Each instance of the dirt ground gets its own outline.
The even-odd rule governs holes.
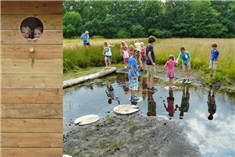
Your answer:
[[[202,155],[199,150],[198,146],[195,145],[190,142],[186,134],[183,130],[183,125],[181,122],[171,121],[156,117],[145,117],[136,113],[129,116],[116,116],[112,117],[110,116],[100,120],[100,121],[89,125],[72,127],[64,136],[64,153],[75,157],[145,157],[178,157],[182,156],[193,157],[201,157]]]

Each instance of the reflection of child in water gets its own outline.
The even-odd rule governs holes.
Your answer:
[[[118,104],[120,104],[119,97],[115,97],[114,94],[114,90],[112,86],[113,85],[108,85],[107,83],[107,87],[106,91],[105,91],[108,97],[108,103],[111,104],[112,102],[112,100],[117,100],[118,102]]]
[[[129,74],[125,73],[125,84],[123,85],[123,89],[126,95],[128,93],[129,89],[129,80],[128,75]]]
[[[148,93],[148,109],[147,116],[156,116],[156,102],[155,102],[153,97],[153,93],[149,92]]]
[[[208,92],[208,102],[207,100],[208,107],[208,111],[210,115],[208,116],[208,120],[213,120],[213,116],[216,112],[216,107],[215,98],[215,94],[213,90],[211,88]]]
[[[179,107],[180,113],[179,118],[182,119],[183,119],[184,113],[184,112],[188,112],[189,106],[189,101],[190,97],[189,88],[187,85],[184,85],[183,89],[182,93],[183,92],[181,103],[181,107]],[[178,105],[175,106],[178,107]]]
[[[167,115],[169,115],[169,119],[171,119],[174,115],[175,112],[178,106],[177,104],[175,109],[174,107],[174,103],[173,90],[169,90],[169,97],[167,97],[167,100],[168,106],[166,106],[165,101],[164,99],[163,102],[163,103],[166,110],[169,114]]]

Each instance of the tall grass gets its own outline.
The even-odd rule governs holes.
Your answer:
[[[209,38],[204,39],[200,38],[173,38],[169,39],[157,39],[157,41],[154,45],[154,49],[156,58],[158,64],[164,64],[167,60],[169,55],[172,54],[177,58],[181,46],[185,46],[186,50],[190,52],[191,56],[191,69],[199,69],[205,71],[206,74],[210,70],[208,69],[209,65],[209,60],[211,48],[211,44],[215,42],[218,44],[218,50],[220,51],[220,55],[217,67],[217,76],[216,76],[218,80],[223,79],[227,77],[230,78],[235,79],[235,52],[234,39],[217,39],[213,38],[209,39]],[[96,66],[104,66],[104,58],[102,54],[103,48],[103,44],[99,43],[103,41],[98,40],[99,44],[100,45],[96,45],[94,40],[91,47],[78,46],[68,47],[64,48],[64,72],[81,67]],[[112,63],[123,63],[122,55],[120,57],[120,44],[118,43],[112,50],[113,57],[112,58]],[[128,45],[133,44],[134,38],[133,40],[127,39]],[[147,38],[145,39],[139,39],[139,41],[143,41],[147,46]],[[116,39],[103,39],[108,42],[113,43],[112,40]]]

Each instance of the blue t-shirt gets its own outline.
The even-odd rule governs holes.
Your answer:
[[[190,57],[190,53],[187,51],[185,51],[185,53],[180,52],[179,56],[178,57],[178,58],[182,58],[182,63],[186,65],[189,63]]]
[[[133,66],[134,70],[134,72],[137,78],[139,75],[138,70],[137,63],[136,59],[134,57],[130,57],[128,61],[128,65],[130,68],[128,72],[128,76],[130,77],[134,77],[132,73],[131,66]]]
[[[85,33],[81,35],[82,40],[83,38],[83,43],[89,43],[89,35],[88,34],[86,35]]]
[[[148,56],[148,53],[151,52],[152,61],[155,63],[155,59],[156,61],[154,52],[153,47],[153,46],[149,44],[146,48],[146,64],[148,65],[152,65],[152,64]]]
[[[211,53],[211,57],[209,58],[213,61],[217,61],[219,54],[219,50],[216,49],[215,52],[212,48]]]

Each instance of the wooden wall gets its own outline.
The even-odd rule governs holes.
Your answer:
[[[62,16],[63,12],[62,5],[62,1],[52,1],[2,1],[1,6],[1,92],[1,156],[6,157],[18,156],[27,157],[42,157],[46,156],[61,157],[63,154],[63,93],[62,85],[63,80],[63,64],[62,57],[63,53]],[[42,35],[37,42],[29,42],[21,36],[20,29],[21,22],[28,17],[36,17],[43,23],[44,31]],[[29,50],[32,46],[35,50],[35,60],[32,68],[32,60]]]

